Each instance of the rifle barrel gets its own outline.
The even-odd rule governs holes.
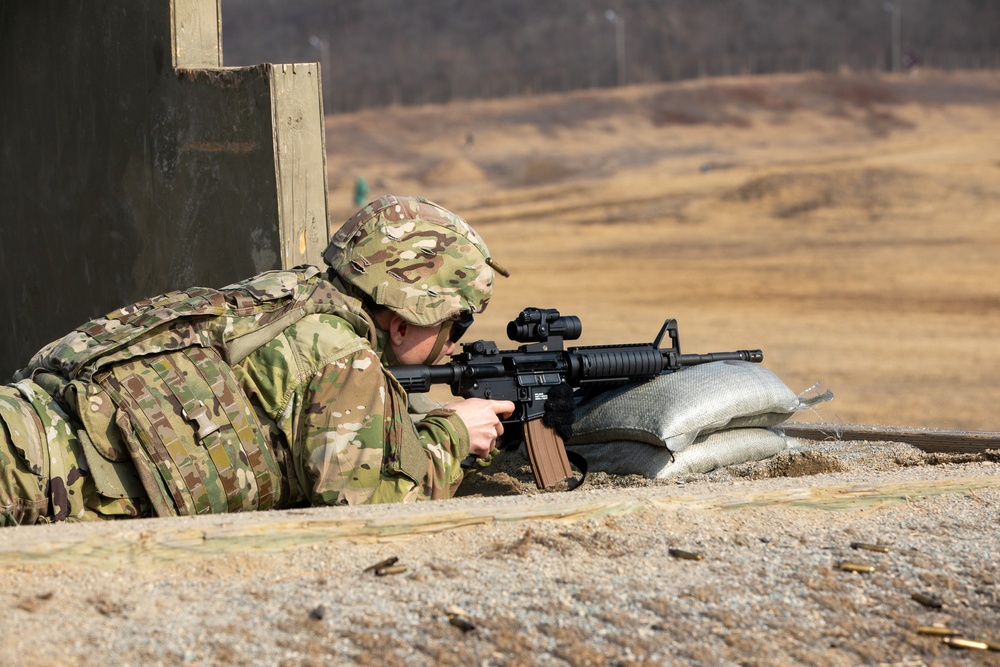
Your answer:
[[[678,360],[681,366],[685,366],[696,365],[718,361],[731,361],[738,360],[750,362],[759,363],[763,361],[763,352],[758,349],[754,350],[740,350],[732,352],[722,352],[702,354],[684,354],[678,355]]]

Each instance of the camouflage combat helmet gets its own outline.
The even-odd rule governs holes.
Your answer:
[[[387,195],[373,201],[353,216],[334,236],[323,255],[325,261],[342,279],[373,299],[375,303],[388,308],[414,326],[432,326],[460,316],[483,311],[492,295],[495,269],[506,276],[505,271],[494,263],[484,242],[462,218],[423,198]]]

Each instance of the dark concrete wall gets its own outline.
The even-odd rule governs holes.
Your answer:
[[[194,285],[221,286],[261,271],[308,260],[317,261],[327,234],[324,149],[318,67],[301,65],[293,72],[277,65],[222,69],[218,4],[209,0],[4,0],[0,5],[0,60],[9,78],[0,111],[0,382],[26,363],[35,350],[89,319],[141,298]],[[305,121],[300,107],[287,112],[308,130],[298,134],[299,151],[309,157],[282,169],[277,125],[288,126],[273,91],[289,87],[297,90],[307,109]],[[281,179],[308,179],[307,201],[281,202],[281,190],[302,192]]]

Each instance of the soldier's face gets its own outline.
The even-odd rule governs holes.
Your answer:
[[[409,324],[394,316],[389,332],[390,334],[389,343],[392,347],[397,359],[403,364],[431,364],[439,362],[444,357],[452,354],[455,348],[455,343],[449,340],[445,342],[436,358],[429,359],[438,343],[443,325],[438,325],[430,327],[422,327]]]

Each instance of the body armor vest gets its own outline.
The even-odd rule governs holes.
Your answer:
[[[268,272],[222,289],[194,288],[147,299],[91,321],[42,349],[14,379],[32,379],[83,424],[79,436],[98,491],[110,497],[135,497],[138,489],[145,491],[158,515],[181,515],[270,509],[281,489],[280,452],[273,451],[253,407],[237,382],[232,368],[306,314],[325,313],[343,318],[375,347],[374,328],[357,301],[338,292],[315,267],[305,266],[291,270]]]

